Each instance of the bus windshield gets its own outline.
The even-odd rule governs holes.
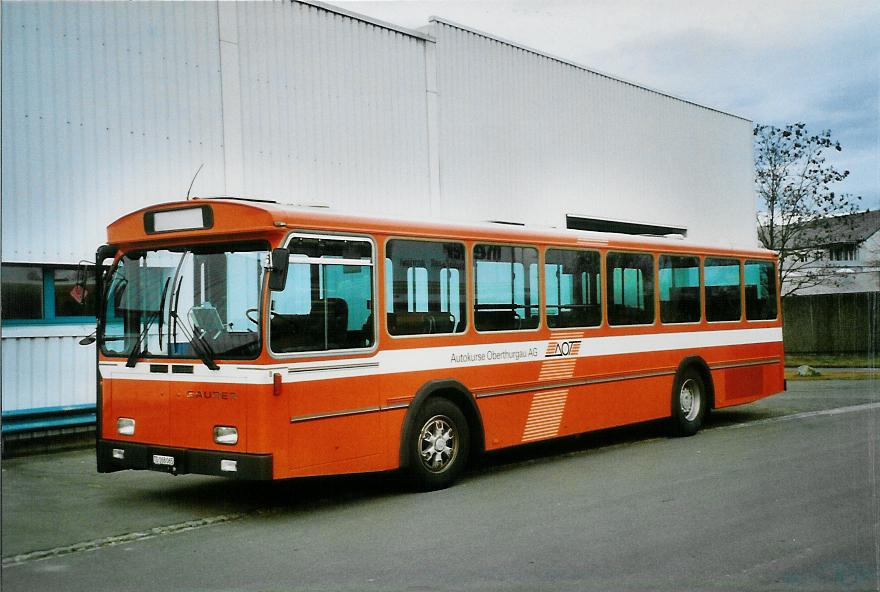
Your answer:
[[[127,357],[130,363],[142,357],[202,358],[210,367],[217,358],[255,358],[261,349],[260,308],[264,269],[269,247],[264,243],[228,243],[220,246],[174,247],[164,249],[131,251],[122,256],[109,281],[104,308],[103,331],[99,338],[105,355]]]

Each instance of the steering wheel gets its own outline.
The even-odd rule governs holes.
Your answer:
[[[249,321],[253,322],[255,325],[259,326],[259,310],[256,308],[250,308],[245,311],[245,315]],[[253,312],[253,317],[252,315]]]

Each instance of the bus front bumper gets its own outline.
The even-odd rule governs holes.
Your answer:
[[[249,480],[272,480],[272,454],[249,454],[165,447],[161,446],[109,440],[97,440],[97,469],[99,473],[105,473],[128,469],[141,470],[151,470],[175,474],[199,474]]]

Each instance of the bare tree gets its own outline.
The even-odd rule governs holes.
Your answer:
[[[754,127],[756,172],[755,181],[759,201],[758,228],[759,240],[765,248],[777,251],[780,256],[782,295],[787,296],[817,285],[837,285],[842,277],[840,267],[823,263],[827,258],[829,245],[845,241],[848,230],[841,215],[856,212],[857,208],[852,195],[834,193],[832,186],[848,177],[849,171],[840,171],[826,161],[825,153],[830,150],[841,151],[840,143],[832,140],[830,129],[811,135],[804,123],[794,123],[781,128],[759,124]]]

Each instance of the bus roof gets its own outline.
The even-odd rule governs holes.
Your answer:
[[[193,198],[192,200],[168,202],[147,207],[119,218],[108,226],[108,243],[123,249],[159,244],[183,244],[189,242],[214,242],[221,236],[234,240],[257,239],[279,240],[292,230],[324,230],[362,234],[376,233],[411,238],[420,237],[519,243],[535,243],[582,247],[659,250],[673,252],[696,252],[708,254],[732,254],[771,258],[775,256],[774,252],[762,249],[699,245],[680,238],[629,235],[494,222],[470,222],[409,219],[341,212],[323,207],[281,204],[264,200],[233,198]],[[209,211],[198,221],[199,212],[206,207]]]

